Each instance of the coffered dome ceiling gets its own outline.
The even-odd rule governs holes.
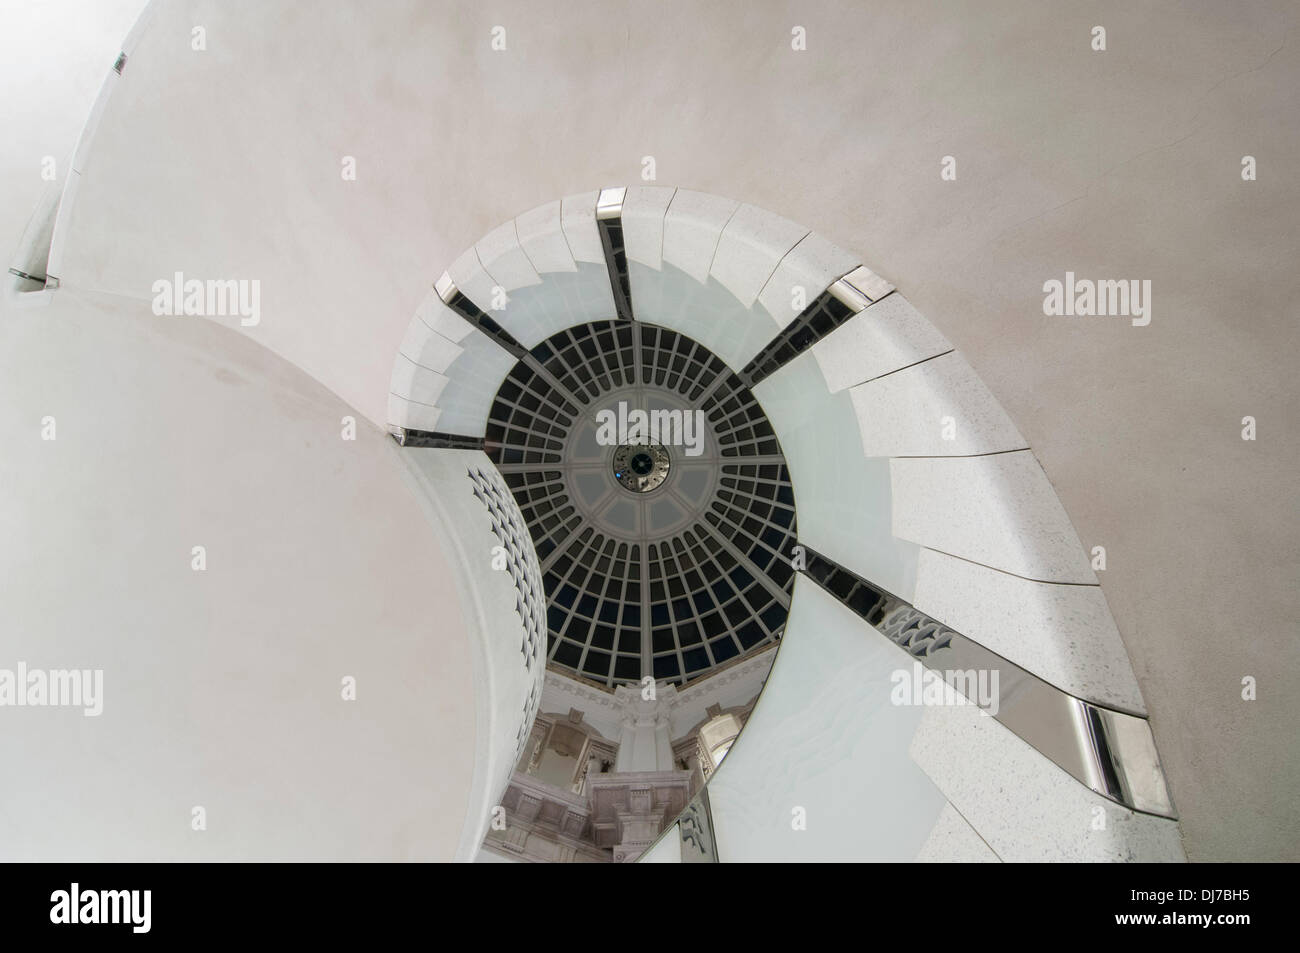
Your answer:
[[[794,498],[781,447],[757,400],[720,358],[683,334],[644,323],[613,320],[568,327],[534,346],[507,374],[491,406],[483,449],[501,470],[527,521],[541,563],[548,605],[548,663],[606,686],[639,681],[644,674],[682,684],[775,642],[784,628],[794,577],[787,558],[795,536]],[[650,428],[638,435],[635,424],[643,412]]]

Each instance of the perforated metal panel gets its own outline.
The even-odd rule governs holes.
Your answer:
[[[523,628],[520,650],[525,668],[532,670],[539,668],[545,620],[543,606],[545,597],[537,563],[528,550],[527,540],[528,532],[516,507],[511,505],[511,494],[499,474],[494,471],[473,467],[466,472],[472,486],[472,493],[487,510],[493,532],[499,541],[501,552],[493,554],[494,560],[500,556],[514,583],[516,594],[515,608],[520,617]],[[521,755],[540,702],[541,674],[534,678],[527,698],[516,738],[515,760]]]

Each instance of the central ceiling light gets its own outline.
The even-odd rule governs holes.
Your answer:
[[[668,477],[671,461],[667,449],[660,444],[624,444],[615,450],[612,465],[614,478],[623,487],[637,493],[648,493],[660,487]]]

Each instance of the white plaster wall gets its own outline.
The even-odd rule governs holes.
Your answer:
[[[908,747],[921,721],[923,708],[891,705],[891,672],[909,666],[909,657],[806,577],[798,576],[786,634],[766,686],[745,728],[710,781],[709,794],[718,854],[725,862],[778,861],[912,861],[923,847],[946,801],[909,755]],[[794,828],[795,809],[802,809],[807,829]]]
[[[392,439],[359,417],[356,441],[341,440],[342,418],[357,412],[294,367],[244,338],[204,320],[153,317],[139,301],[63,290],[45,309],[17,310],[0,301],[0,629],[0,667],[104,669],[103,714],[90,718],[66,709],[0,707],[0,859],[84,861],[203,860],[445,860],[455,856],[481,751],[477,748],[472,618],[459,612],[454,553],[427,519],[408,488]],[[207,831],[190,830],[194,805],[207,811]],[[356,678],[356,701],[341,700],[342,677]],[[190,568],[195,545],[206,546],[206,571]],[[45,416],[55,417],[56,440],[40,439]]]
[[[431,274],[502,221],[557,196],[637,177],[642,155],[654,154],[660,181],[739,199],[812,226],[885,273],[966,357],[1036,453],[1086,548],[1103,543],[1111,559],[1100,581],[1134,662],[1194,859],[1282,858],[1300,841],[1300,816],[1286,792],[1300,780],[1294,745],[1276,726],[1300,721],[1292,693],[1266,693],[1249,705],[1239,699],[1240,676],[1300,669],[1293,629],[1300,546],[1290,488],[1298,457],[1285,429],[1300,411],[1288,364],[1297,347],[1291,305],[1300,291],[1293,209],[1299,186],[1285,165],[1298,150],[1296,8],[1287,2],[1190,7],[1174,2],[1083,9],[1013,0],[985,4],[831,3],[792,10],[784,4],[636,5],[571,4],[562,11],[521,3],[468,12],[464,5],[414,3],[324,18],[300,6],[246,3],[163,3],[105,113],[66,233],[65,281],[135,297],[172,269],[266,278],[266,320],[251,333],[382,423],[393,357]],[[1082,275],[1151,278],[1157,295],[1152,326],[1137,330],[1123,321],[1044,319],[1040,287],[1069,268]],[[1212,593],[1232,593],[1234,639],[1206,612]],[[1087,33],[1098,19],[1109,28],[1110,50],[1092,54]],[[1261,440],[1247,444],[1238,437],[1243,414],[1261,421]],[[507,23],[510,51],[491,53],[488,29]],[[1241,155],[1260,157],[1260,181],[1240,181]],[[208,25],[209,51],[188,50],[190,26]],[[805,54],[788,49],[793,18],[809,31]],[[358,156],[358,182],[338,179],[341,155]],[[939,160],[958,158],[958,180],[940,180]],[[1273,784],[1252,781],[1262,763],[1276,766]]]
[[[0,5],[5,29],[0,34],[0,126],[5,132],[0,148],[0,256],[6,267],[30,253],[18,245],[45,192],[55,204],[70,172],[72,155],[82,129],[128,33],[146,5],[146,0],[48,0],[36,3],[11,0]],[[43,178],[43,161],[47,155],[56,161],[53,181]]]
[[[471,683],[460,692],[473,695],[476,741],[473,779],[457,854],[459,860],[470,860],[479,849],[525,743],[543,692],[545,645],[544,621],[532,629],[538,638],[530,645],[525,641],[524,617],[533,615],[528,598],[521,594],[510,559],[519,559],[518,573],[535,605],[541,606],[542,588],[534,550],[514,500],[483,451],[396,447],[393,443],[385,448],[405,466],[420,506],[449,558],[442,578],[431,580],[428,589],[411,595],[432,619],[441,619],[455,607],[466,624],[474,662]],[[501,507],[494,517],[476,494],[469,470],[480,472],[496,483]],[[508,552],[506,569],[493,568],[494,551],[499,545]],[[509,542],[494,532],[494,525],[503,529],[508,520],[517,535]],[[461,713],[460,724],[467,729],[468,711]],[[537,619],[544,619],[544,607],[539,609]],[[447,592],[447,582],[454,583],[454,591]]]

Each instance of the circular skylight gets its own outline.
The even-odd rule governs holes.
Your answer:
[[[713,672],[717,666],[761,650],[781,637],[794,579],[789,560],[795,537],[794,499],[780,445],[760,406],[738,377],[709,349],[674,331],[642,323],[616,320],[569,327],[536,346],[515,365],[498,390],[488,421],[484,449],[501,471],[524,516],[538,554],[547,601],[548,659],[551,665],[610,688],[648,675],[680,685]]]
[[[626,489],[639,493],[648,493],[662,485],[667,478],[671,463],[671,459],[666,448],[659,444],[636,444],[622,444],[615,452],[612,465],[615,479]]]

